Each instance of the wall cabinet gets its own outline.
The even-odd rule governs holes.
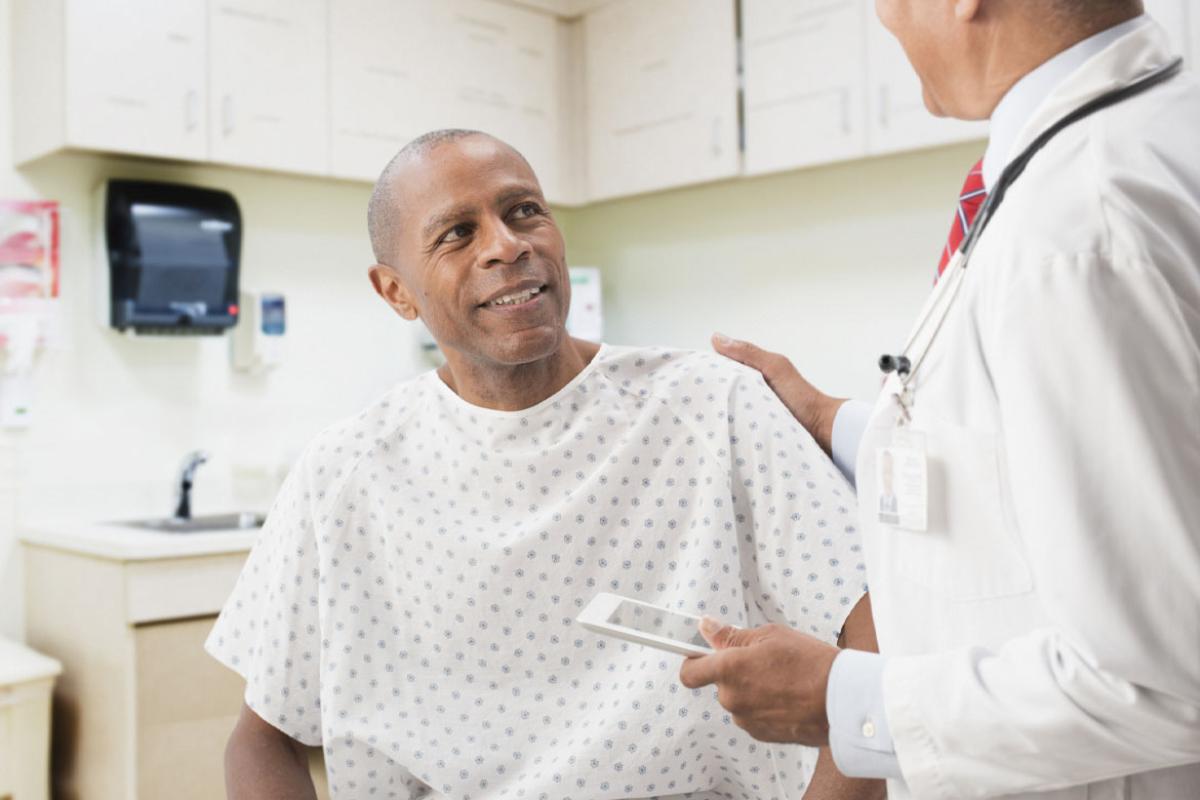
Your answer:
[[[224,796],[223,751],[241,706],[244,684],[240,677],[203,652],[203,643],[244,562],[245,551],[188,557],[121,560],[25,543],[26,602],[28,643],[62,661],[63,671],[54,694],[53,757],[54,796],[64,798],[109,798],[113,800],[172,798],[203,800]],[[312,750],[311,766],[320,797],[329,796],[319,750]]]
[[[205,0],[107,0],[41,0],[15,3],[13,12],[14,52],[13,110],[18,123],[14,128],[14,145],[18,162],[27,160],[67,147],[202,161],[206,155],[206,37]]]
[[[130,153],[372,181],[396,150],[421,133],[443,127],[479,128],[511,142],[531,161],[551,202],[568,203],[600,200],[734,176],[769,172],[986,137],[986,124],[936,119],[925,108],[919,83],[897,41],[878,23],[873,0],[742,0],[740,67],[735,0],[275,0],[14,0],[14,147],[19,163],[65,148]],[[1148,0],[1148,5],[1188,56],[1200,53],[1200,11],[1187,0]]]
[[[749,175],[859,157],[866,153],[865,58],[865,29],[867,9],[857,0],[742,0],[744,102],[745,170]]]
[[[421,0],[338,0],[330,8],[332,175],[373,181],[393,154],[414,137],[434,129],[453,127],[485,130],[512,144],[532,163],[550,200],[561,201],[569,193],[563,176],[567,159],[561,101],[564,90],[560,40],[562,23],[555,16],[484,0],[444,0],[436,4]]]
[[[303,173],[328,174],[327,0],[210,0],[208,7],[210,39],[209,151],[211,160],[222,163]]]
[[[732,176],[740,170],[737,110],[737,62],[734,2],[730,0],[660,0],[654,3],[625,0],[604,6],[586,15],[583,22],[586,125],[587,196],[591,201]]]
[[[542,182],[546,196],[557,201],[568,193],[564,177],[569,156],[565,147],[563,122],[559,22],[552,16],[486,0],[446,0],[440,5],[445,16],[438,39],[442,55],[438,62],[443,76],[436,110],[440,121],[435,127],[464,127],[486,130],[519,149],[529,161]]]
[[[436,96],[445,90],[434,66],[439,46],[434,37],[438,7],[423,0],[338,0],[330,5],[329,30],[330,35],[331,171],[337,177],[374,181],[391,156],[405,143],[437,123]]]
[[[858,0],[868,8],[866,45],[867,49],[868,151],[873,154],[882,154],[987,138],[987,124],[983,122],[966,122],[935,117],[929,112],[924,103],[921,83],[897,40],[880,22],[874,11],[874,0]]]

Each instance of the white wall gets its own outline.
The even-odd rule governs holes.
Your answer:
[[[596,264],[604,269],[607,339],[622,343],[656,343],[707,349],[710,334],[717,331],[787,353],[817,385],[834,394],[871,398],[879,385],[878,355],[898,350],[931,286],[962,180],[985,146],[978,143],[681,190],[591,206],[571,217],[569,255],[573,264]]]
[[[63,350],[43,355],[37,368],[35,422],[27,432],[0,432],[0,635],[21,636],[23,612],[17,525],[36,517],[83,514],[105,519],[168,513],[172,500],[172,476],[186,450],[206,448],[214,457],[198,474],[195,496],[197,512],[265,507],[272,494],[276,468],[289,462],[318,429],[359,408],[398,379],[423,369],[411,330],[372,293],[364,271],[371,261],[365,230],[366,185],[235,170],[78,155],[55,156],[19,170],[11,168],[10,65],[10,1],[0,0],[0,198],[55,198],[63,204],[62,274]],[[245,219],[242,284],[285,291],[289,305],[287,362],[267,378],[253,378],[232,372],[228,365],[228,339],[129,339],[101,328],[93,321],[91,192],[104,178],[120,176],[183,181],[229,189],[238,198]]]

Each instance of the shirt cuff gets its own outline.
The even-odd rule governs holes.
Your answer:
[[[856,486],[856,462],[860,443],[873,409],[871,404],[856,400],[847,400],[839,408],[835,416],[831,438],[831,453],[834,463],[850,483]]]
[[[853,650],[842,650],[835,659],[828,681],[826,702],[829,725],[829,744],[837,769],[848,777],[902,780],[902,775],[887,721],[883,696],[883,673],[886,659],[879,654]]]

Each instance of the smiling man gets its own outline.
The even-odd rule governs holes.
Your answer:
[[[514,149],[480,132],[439,131],[412,142],[386,167],[370,203],[369,224],[377,262],[369,272],[375,291],[404,318],[423,319],[447,356],[444,367],[400,384],[376,404],[319,435],[289,477],[208,644],[211,653],[246,678],[245,708],[226,751],[230,797],[311,797],[303,745],[323,746],[331,791],[336,798],[753,798],[842,798],[879,796],[882,784],[843,779],[810,748],[760,745],[735,726],[710,691],[685,691],[675,679],[681,658],[589,633],[573,620],[595,593],[607,591],[744,626],[783,621],[826,641],[870,646],[873,641],[850,486],[755,372],[710,354],[599,345],[570,338],[565,329],[570,293],[564,243],[531,168]]]

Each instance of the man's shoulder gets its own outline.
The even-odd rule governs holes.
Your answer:
[[[630,393],[641,396],[678,394],[694,387],[708,387],[710,391],[724,386],[727,393],[738,385],[762,380],[756,371],[713,352],[667,347],[632,347],[607,345],[599,358],[598,373]]]
[[[327,483],[334,478],[347,475],[359,459],[373,448],[396,439],[396,434],[410,422],[436,389],[432,381],[437,380],[436,373],[431,371],[399,383],[354,414],[342,418],[327,426],[312,438],[301,457],[301,466],[314,484]]]

